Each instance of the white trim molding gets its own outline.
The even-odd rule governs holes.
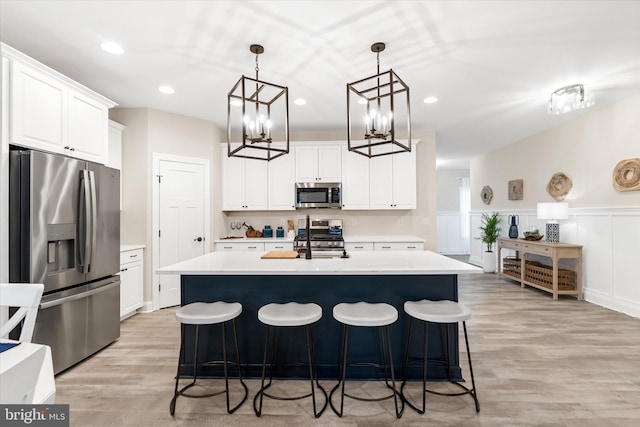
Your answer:
[[[584,297],[586,301],[635,317],[640,318],[640,256],[640,207],[612,207],[610,208],[577,208],[569,210],[569,219],[560,222],[560,241],[568,243],[583,245],[583,281]],[[529,226],[537,226],[540,230],[544,230],[544,221],[536,219],[536,211],[531,209],[516,211],[497,211],[502,219],[501,235],[507,237],[509,225],[507,219],[510,214],[519,215],[519,235]],[[470,213],[471,233],[471,249],[470,262],[478,265],[482,265],[482,247],[478,239],[481,211],[475,211]]]

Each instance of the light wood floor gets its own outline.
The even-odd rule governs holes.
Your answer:
[[[234,415],[226,415],[224,396],[201,399],[178,399],[175,418],[170,416],[169,410],[179,346],[179,327],[173,316],[175,309],[167,309],[149,314],[140,314],[122,322],[121,339],[90,359],[56,377],[57,392],[56,403],[70,403],[71,426],[238,426],[255,425],[296,427],[301,426],[471,426],[566,426],[584,427],[638,426],[640,422],[640,320],[569,297],[553,302],[550,295],[530,288],[522,289],[517,283],[497,279],[495,274],[460,276],[460,301],[472,307],[473,315],[467,323],[481,412],[476,414],[470,396],[446,398],[428,394],[427,414],[419,415],[407,407],[401,420],[395,420],[392,401],[368,404],[346,399],[344,418],[339,418],[328,408],[319,420],[312,417],[310,400],[287,402],[266,400],[262,418],[255,417],[250,399]],[[381,386],[375,382],[350,384],[372,394]],[[309,384],[302,381],[287,381],[287,387],[299,390]],[[251,400],[258,387],[258,382],[253,380],[248,382]],[[468,379],[465,356],[461,355],[463,374]],[[329,390],[334,383],[327,381],[322,384]]]

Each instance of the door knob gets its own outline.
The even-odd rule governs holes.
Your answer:
[[[201,242],[205,239],[201,237],[198,237],[194,239],[194,241]]]

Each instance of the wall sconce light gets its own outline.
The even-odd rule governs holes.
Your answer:
[[[252,44],[249,49],[255,56],[255,79],[243,75],[228,94],[227,138],[228,146],[228,156],[270,161],[289,152],[288,87],[278,85],[259,80],[259,70],[258,57],[265,51],[262,45]]]
[[[568,219],[568,203],[564,202],[558,202],[554,203],[537,203],[537,219],[544,219],[548,220],[546,227],[546,241],[551,242],[559,242],[559,227],[558,220],[563,220]]]
[[[385,44],[379,42],[371,45],[371,51],[376,53],[377,63],[377,74],[355,82],[347,84],[347,118],[348,130],[347,141],[349,150],[370,158],[374,157],[411,151],[411,132],[409,94],[409,87],[391,70],[381,73],[379,57],[381,52],[385,50]],[[400,131],[405,128],[399,125],[406,118],[406,131],[402,136]],[[352,117],[356,118],[357,128],[355,132],[352,128]]]

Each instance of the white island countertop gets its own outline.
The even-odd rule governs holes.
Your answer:
[[[249,252],[214,252],[156,270],[158,274],[207,275],[262,275],[266,274],[289,275],[428,275],[482,273],[482,269],[430,251],[363,252],[352,252],[349,258],[315,258],[311,260],[301,259],[260,259],[263,253]]]

